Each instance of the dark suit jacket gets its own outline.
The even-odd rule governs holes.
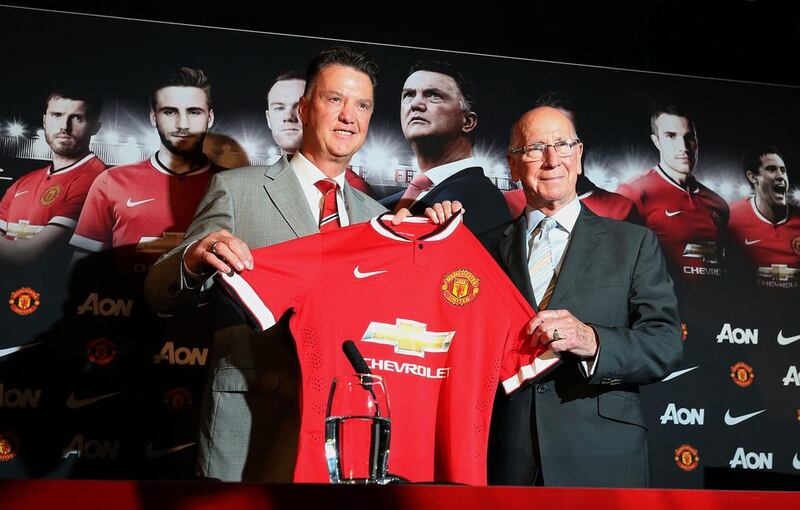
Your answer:
[[[434,187],[420,200],[410,208],[413,215],[423,215],[426,207],[445,200],[459,200],[465,209],[464,224],[476,235],[505,223],[511,220],[505,200],[501,193],[488,177],[484,175],[482,167],[471,167],[459,171]],[[379,202],[392,211],[401,198],[405,190],[386,197]]]
[[[566,356],[560,366],[534,385],[530,385],[509,397],[499,395],[493,412],[488,466],[490,483],[530,485],[534,479],[536,460],[532,434],[536,434],[544,485],[559,486],[614,486],[643,487],[649,484],[646,429],[638,388],[642,385],[660,380],[679,365],[683,353],[676,297],[655,234],[645,227],[600,217],[582,206],[548,309],[565,309],[597,331],[600,347],[593,376],[586,378],[577,358]],[[479,237],[531,304],[536,308],[526,261],[526,221],[524,216]]]

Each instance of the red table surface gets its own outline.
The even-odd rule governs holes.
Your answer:
[[[456,510],[539,508],[553,510],[603,508],[649,510],[747,508],[753,510],[800,508],[800,492],[724,491],[702,490],[553,488],[537,487],[479,487],[416,485],[373,487],[313,485],[281,485],[192,482],[86,481],[77,480],[1,480],[0,485],[0,507],[4,510],[28,510],[42,508],[58,510],[110,508],[116,510],[155,509],[185,510],[226,509],[246,510],[255,509],[336,508],[403,509],[431,508]]]

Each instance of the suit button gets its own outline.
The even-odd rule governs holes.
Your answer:
[[[546,393],[547,389],[547,388],[545,385],[541,384],[539,385],[537,385],[536,388],[537,393],[542,394]]]

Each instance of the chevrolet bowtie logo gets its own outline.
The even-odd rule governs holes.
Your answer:
[[[695,243],[687,243],[683,255],[684,257],[695,258],[701,258],[705,262],[713,264],[717,264],[720,258],[720,251],[715,242],[707,241],[709,242]]]
[[[786,264],[773,264],[769,267],[758,267],[758,275],[763,278],[771,279],[777,281],[787,281],[797,279],[799,271],[798,269],[790,267]]]
[[[456,331],[446,332],[435,332],[426,330],[426,324],[406,319],[398,318],[395,324],[390,324],[375,322],[370,323],[362,338],[362,341],[394,346],[394,353],[424,357],[426,352],[447,352]]]

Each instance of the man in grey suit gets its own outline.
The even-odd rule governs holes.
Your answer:
[[[564,360],[560,366],[541,379],[509,397],[498,395],[492,418],[488,463],[490,484],[645,487],[649,484],[646,431],[638,386],[660,380],[680,364],[682,349],[676,296],[654,232],[640,226],[597,216],[581,205],[576,192],[583,147],[570,120],[556,108],[537,107],[523,115],[513,127],[509,162],[513,178],[522,182],[528,204],[524,215],[479,237],[537,311],[528,328],[533,340],[550,346]]]
[[[329,202],[317,187],[320,181],[336,182],[333,188],[341,226],[362,222],[385,211],[381,205],[347,184],[343,174],[351,157],[364,143],[373,109],[373,89],[376,83],[377,64],[368,56],[348,48],[332,48],[317,54],[308,67],[305,92],[299,103],[299,115],[304,128],[300,150],[289,162],[285,157],[269,167],[246,167],[215,174],[182,244],[152,267],[145,285],[146,299],[155,311],[171,313],[198,306],[202,288],[214,271],[242,271],[254,267],[249,247],[261,247],[319,232],[323,213]],[[292,480],[300,421],[297,390],[300,384],[296,356],[285,320],[263,334],[257,334],[235,318],[215,332],[209,383],[203,405],[197,465],[198,476],[229,481],[287,482]],[[442,203],[426,214],[441,222],[451,211],[451,203]]]

